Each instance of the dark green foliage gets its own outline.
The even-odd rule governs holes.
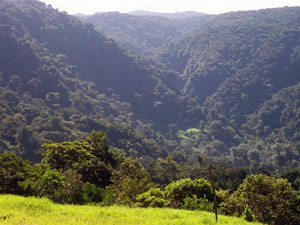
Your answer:
[[[84,193],[83,189],[85,186],[90,184],[85,184],[82,180],[82,175],[80,175],[77,171],[70,169],[63,171],[61,174],[64,178],[64,185],[62,190],[61,191],[61,195],[59,201],[59,202],[68,203],[73,203],[80,204],[78,203],[84,204],[87,197],[88,197],[85,193],[85,200],[84,197]]]
[[[300,169],[291,169],[289,170],[288,170],[283,173],[282,172],[281,178],[287,179],[292,185],[292,186],[295,190],[300,191]]]
[[[245,220],[251,222],[253,222],[255,219],[255,217],[252,211],[251,210],[248,206],[249,205],[247,205],[244,212]]]
[[[115,185],[115,199],[125,204],[134,201],[137,195],[148,190],[149,176],[162,187],[176,180],[187,177],[197,178],[206,176],[205,170],[197,165],[197,155],[201,154],[225,163],[215,166],[214,178],[217,187],[234,191],[249,173],[279,172],[300,167],[299,111],[300,76],[299,72],[300,58],[299,31],[300,11],[298,7],[231,13],[208,17],[186,19],[175,22],[169,19],[136,17],[116,13],[95,15],[103,18],[106,27],[110,26],[108,20],[111,15],[114,22],[124,18],[124,23],[130,24],[129,32],[134,30],[142,35],[133,40],[142,48],[164,46],[155,50],[156,58],[146,59],[134,55],[107,38],[90,24],[84,24],[77,19],[35,0],[1,0],[0,8],[0,152],[11,151],[37,162],[42,159],[35,154],[45,142],[44,163],[50,163],[51,170],[34,171],[32,187],[43,189],[43,182],[49,178],[49,187],[45,187],[45,195],[57,195],[53,192],[57,180],[59,192],[72,193],[61,198],[68,202],[83,202],[83,186],[87,184],[102,188],[111,184]],[[134,157],[144,165],[149,174],[136,162],[123,162],[114,148],[128,156]],[[121,167],[134,169],[139,175],[135,177],[120,171]],[[299,189],[297,177],[292,174],[286,176],[295,188]],[[87,135],[93,130],[104,130],[110,138],[108,143],[104,134]],[[195,32],[176,40],[173,38],[197,28]],[[147,29],[137,26],[148,23]],[[90,189],[91,196],[99,191]],[[25,169],[17,179],[21,181]],[[116,34],[127,40],[131,38]],[[234,170],[231,166],[244,168]],[[148,40],[144,45],[139,40]],[[151,49],[146,54],[155,54]],[[74,183],[68,176],[74,177]],[[18,167],[23,168],[22,162]],[[138,190],[134,188],[144,186]]]
[[[173,73],[164,69],[155,69],[149,62],[131,55],[126,51],[94,29],[92,25],[83,24],[75,18],[52,8],[39,1],[31,0],[2,0],[0,4],[1,21],[0,26],[0,44],[1,48],[0,59],[0,117],[1,121],[0,132],[0,144],[3,149],[15,151],[24,157],[36,161],[40,160],[34,153],[41,148],[41,144],[50,140],[59,142],[84,138],[93,130],[105,129],[109,135],[114,146],[134,156],[147,154],[154,158],[161,155],[169,146],[167,140],[154,130],[154,126],[146,124],[151,120],[157,120],[162,128],[168,127],[170,119],[160,118],[163,109],[165,115],[178,106],[175,83],[177,79]],[[152,106],[156,103],[165,101],[174,107],[168,110],[166,103],[160,108]],[[160,139],[160,144],[155,143]]]
[[[190,166],[186,166],[182,169],[186,172],[189,172],[188,176],[194,179],[199,177],[203,177],[208,178],[209,174],[208,168],[211,163],[212,173],[212,177],[215,183],[216,189],[235,191],[240,185],[246,177],[247,175],[251,174],[249,168],[243,167],[233,167],[225,163],[215,162],[210,162],[208,159],[201,155],[198,155],[198,162]]]
[[[99,187],[92,185],[87,185],[83,186],[83,197],[84,203],[89,204],[94,203],[98,203],[103,201],[104,200],[104,196],[106,191],[103,189]]]
[[[130,205],[134,204],[138,195],[150,189],[153,185],[149,175],[138,161],[125,157],[116,150],[112,150],[108,144],[106,134],[102,131],[97,132],[93,131],[88,138],[72,142],[52,143],[43,145],[43,150],[41,154],[44,158],[40,164],[32,164],[20,158],[11,152],[0,154],[0,193],[7,193],[42,197],[46,197],[56,202],[82,204],[91,204],[100,203],[103,205],[109,205],[114,203]],[[154,204],[160,204],[159,202]]]
[[[250,166],[252,173],[262,166],[272,171],[299,167],[299,155],[297,150],[299,146],[297,122],[299,118],[298,108],[300,75],[299,70],[299,20],[299,8],[290,8],[286,8],[222,14],[214,17],[206,23],[201,25],[196,32],[179,40],[174,41],[164,46],[159,53],[159,60],[166,65],[180,73],[184,80],[183,95],[186,99],[192,100],[189,105],[193,104],[193,111],[200,107],[206,119],[200,114],[195,114],[196,124],[193,128],[200,128],[198,134],[192,137],[184,136],[179,132],[180,144],[184,147],[187,143],[190,148],[199,149],[201,153],[212,157],[225,159],[235,166]],[[280,148],[273,148],[280,143]]]
[[[160,184],[164,186],[170,183],[175,180],[177,180],[183,177],[184,175],[183,169],[181,165],[169,157],[165,160],[161,159],[151,161],[147,167],[146,167],[150,174],[154,182]]]
[[[137,201],[137,197],[141,194],[153,187],[153,184],[149,175],[147,172],[138,161],[129,158],[122,162],[117,170],[115,170],[113,176],[111,180],[112,182],[108,189],[113,193],[114,197],[116,203],[126,205],[132,205]]]
[[[270,224],[289,224],[294,225],[299,224],[300,218],[299,204],[299,200],[295,191],[287,180],[282,179],[278,179],[264,175],[260,174],[261,175],[250,175],[245,179],[243,183],[235,193],[230,197],[229,201],[229,205],[227,213],[233,214],[235,213],[242,214],[248,205],[250,210],[254,213],[255,217],[258,221]],[[232,205],[230,207],[230,201]]]
[[[0,193],[5,194],[24,194],[23,188],[21,187],[20,186],[20,182],[24,181],[26,179],[33,169],[33,167],[29,162],[25,161],[11,152],[6,152],[0,155]]]
[[[109,186],[113,170],[120,162],[122,158],[121,158],[120,154],[110,149],[107,143],[107,138],[104,132],[100,131],[99,132],[93,131],[86,139],[73,142],[54,143],[48,144],[43,145],[43,150],[42,154],[43,158],[42,164],[43,163],[49,164],[53,169],[64,171],[71,169],[76,171],[82,176],[82,180],[101,187]]]
[[[211,16],[202,14],[180,19],[167,18],[160,16],[141,16],[130,14],[123,14],[116,12],[112,12],[108,13],[97,13],[91,16],[77,17],[87,23],[92,23],[98,29],[130,50],[139,54],[148,56],[153,54],[157,48],[161,47],[162,45],[189,33],[196,30],[196,28],[208,20]]]

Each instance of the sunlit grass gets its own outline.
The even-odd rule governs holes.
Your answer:
[[[205,212],[181,210],[167,209],[155,209],[151,208],[147,209],[141,208],[131,208],[115,206],[108,207],[90,206],[58,205],[53,203],[47,199],[28,198],[10,195],[0,195],[0,224],[17,225],[101,225],[136,225],[140,224],[145,225],[191,225],[195,224],[200,225],[215,224],[214,215],[210,213]],[[244,225],[250,224],[254,225],[259,223],[249,223],[242,219],[233,217],[219,216],[219,225],[225,224]]]

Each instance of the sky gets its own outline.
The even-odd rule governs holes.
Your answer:
[[[248,10],[253,10],[267,8],[272,8],[288,6],[300,6],[300,0],[40,0],[48,4],[51,4],[53,8],[57,8],[61,11],[65,11],[71,14],[80,13],[87,14],[91,14],[98,12],[118,11],[124,13],[136,10],[144,10],[156,12],[172,12],[195,11],[211,14],[216,14],[233,11]]]

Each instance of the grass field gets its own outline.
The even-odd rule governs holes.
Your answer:
[[[101,225],[174,225],[198,225],[215,224],[214,215],[206,212],[180,210],[166,209],[158,209],[148,208],[150,209],[120,207],[116,206],[110,207],[88,206],[61,205],[53,203],[47,199],[40,199],[29,197],[28,198],[10,195],[0,195],[0,224],[11,225]],[[248,223],[242,219],[233,217],[219,216],[219,220],[218,225],[228,224],[239,225],[255,225],[260,223]]]

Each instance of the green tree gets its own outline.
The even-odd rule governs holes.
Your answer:
[[[189,198],[193,198],[194,194],[197,198],[205,198],[209,200],[209,201],[213,201],[213,191],[209,181],[206,180],[202,178],[200,179],[191,180],[190,178],[185,178],[187,179],[182,179],[171,183],[165,187],[167,199],[170,201],[170,207],[180,208],[182,207],[184,203],[184,199]]]
[[[62,191],[65,184],[65,178],[59,172],[55,170],[51,170],[48,166],[44,165],[38,165],[26,178],[24,181],[20,182],[20,186],[24,189],[26,195],[31,195],[41,197],[46,197],[54,201],[59,202],[63,202],[63,193]]]
[[[136,199],[138,195],[147,191],[153,186],[150,176],[148,173],[138,161],[130,159],[126,159],[125,161],[121,163],[119,169],[115,170],[114,174],[112,178],[112,184],[109,188],[115,197],[116,203],[127,205],[131,205],[136,202]]]
[[[231,214],[237,213],[237,214],[241,215],[247,207],[254,213],[257,220],[264,223],[272,224],[277,225],[284,224],[291,225],[295,225],[299,224],[300,218],[299,200],[295,191],[287,180],[283,179],[278,179],[261,174],[257,175],[249,175],[240,186],[236,192],[229,198],[229,202],[231,202]]]
[[[292,169],[285,171],[281,176],[282,178],[287,179],[288,179],[288,181],[292,183],[292,187],[296,189],[298,191],[300,191],[300,169]]]
[[[19,184],[21,182],[25,180],[30,172],[33,170],[33,166],[27,161],[26,161],[19,157],[14,153],[10,152],[6,152],[2,154],[0,154],[0,193],[13,194],[24,194],[24,190],[23,189]]]
[[[115,151],[109,148],[107,141],[107,137],[103,131],[98,132],[94,131],[85,139],[73,142],[53,143],[43,145],[43,153],[42,151],[43,158],[42,163],[49,164],[52,169],[56,169],[60,171],[65,171],[69,169],[75,170],[81,175],[84,182],[88,182],[95,185],[100,187],[104,187],[110,184],[112,182],[110,180],[112,176],[113,168],[117,166],[122,159],[121,155]]]

